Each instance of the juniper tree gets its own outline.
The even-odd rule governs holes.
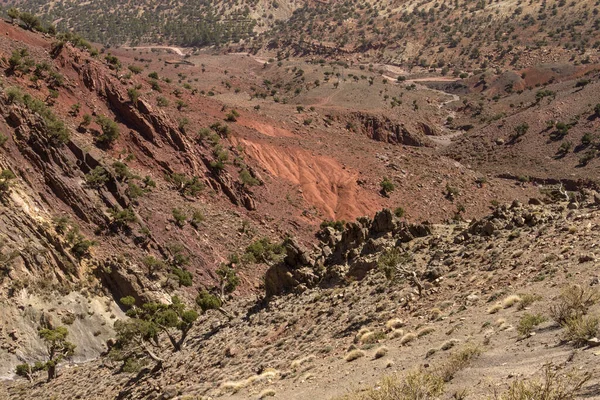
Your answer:
[[[32,365],[28,364],[21,364],[16,367],[16,374],[22,376],[26,377],[31,380],[34,372],[46,370],[48,375],[47,380],[49,381],[57,377],[57,365],[63,360],[72,357],[76,346],[72,343],[66,340],[68,335],[68,331],[66,327],[60,326],[53,329],[46,328],[38,330],[38,335],[45,343],[48,356],[48,360],[44,362],[39,361]]]

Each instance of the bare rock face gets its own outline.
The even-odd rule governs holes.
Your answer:
[[[371,139],[392,144],[399,144],[418,147],[431,147],[432,143],[425,135],[435,135],[434,129],[428,124],[422,122],[410,127],[404,123],[396,122],[383,115],[375,115],[362,112],[357,112],[352,115],[360,129]]]

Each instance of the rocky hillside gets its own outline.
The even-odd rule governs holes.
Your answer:
[[[473,71],[448,76],[441,65],[433,69],[361,61],[276,56],[277,46],[305,55],[307,50],[287,41],[284,29],[274,42],[266,31],[260,44],[269,58],[242,52],[163,48],[98,48],[74,33],[59,33],[22,13],[17,23],[0,22],[0,303],[1,398],[263,398],[274,395],[285,399],[326,398],[374,399],[378,390],[407,390],[408,382],[417,382],[435,398],[483,398],[506,392],[506,378],[514,388],[529,387],[542,378],[590,398],[598,384],[592,367],[598,335],[595,240],[599,223],[597,111],[598,63],[583,44],[576,56],[563,31],[556,38],[557,63],[545,64],[543,47],[533,48],[516,28],[514,42],[532,52],[531,63],[479,70],[476,58],[454,57]],[[539,19],[523,18],[542,35],[538,22],[595,13],[587,2],[557,5],[526,4],[517,15],[539,12]],[[504,5],[515,16],[514,4],[469,2],[473,26],[499,23],[501,14],[490,11]],[[461,1],[430,8],[453,19]],[[568,26],[571,33],[594,29],[587,21]],[[279,15],[297,27],[291,4]],[[423,15],[413,3],[402,2],[414,15]],[[321,10],[320,2],[302,9]],[[406,13],[402,23],[416,25]]]
[[[185,349],[173,353],[165,342],[159,349],[164,360],[161,370],[114,374],[120,364],[104,359],[62,369],[59,377],[46,385],[15,380],[3,389],[10,399],[27,399],[49,394],[69,398],[267,398],[303,399],[308,397],[370,399],[366,386],[402,388],[407,375],[420,390],[428,390],[432,398],[494,398],[508,399],[508,388],[531,387],[545,378],[552,391],[567,396],[593,397],[598,380],[595,363],[598,328],[597,251],[594,241],[600,222],[600,195],[589,191],[568,202],[546,204],[535,197],[526,206],[518,202],[500,207],[485,219],[451,225],[411,225],[397,219],[388,209],[377,213],[373,219],[363,218],[339,228],[327,227],[319,232],[320,248],[309,251],[291,239],[285,243],[286,258],[269,269],[266,276],[266,298],[228,303],[231,319],[217,312],[206,313],[193,329]],[[560,316],[578,304],[584,307],[578,317],[595,325],[581,332],[568,324],[560,325]]]

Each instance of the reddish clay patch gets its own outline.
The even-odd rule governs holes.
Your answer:
[[[322,156],[315,156],[306,150],[295,148],[284,148],[274,145],[242,139],[241,141],[245,147],[247,154],[256,160],[272,175],[300,186],[304,200],[320,209],[327,218],[351,220],[359,216],[368,215],[381,208],[380,200],[370,193],[359,187],[357,183],[358,172],[344,167],[337,161],[331,158]]]

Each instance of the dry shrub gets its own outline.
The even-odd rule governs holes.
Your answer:
[[[573,372],[565,374],[559,374],[550,363],[544,367],[543,380],[535,379],[526,379],[514,381],[506,392],[501,394],[495,393],[493,399],[496,400],[574,400],[585,384],[591,377],[591,373],[587,372],[583,375]]]
[[[259,399],[263,399],[268,397],[272,397],[276,395],[276,391],[274,389],[270,389],[270,388],[262,391],[259,395]]]
[[[503,308],[501,304],[497,304],[495,305],[490,307],[487,311],[488,314],[494,314],[501,310]]]
[[[551,307],[550,312],[552,318],[561,325],[563,325],[569,320],[585,315],[592,306],[600,301],[600,293],[595,289],[585,289],[578,285],[573,285],[564,290],[559,297],[557,302]]]
[[[433,327],[425,327],[423,328],[417,332],[417,337],[422,337],[427,335],[435,331],[435,328]]]
[[[384,357],[388,352],[388,348],[384,346],[382,346],[378,348],[375,353],[374,358],[377,359]]]
[[[438,374],[446,383],[453,379],[454,375],[459,371],[465,368],[475,359],[481,354],[481,349],[476,346],[467,346],[457,352],[452,354],[446,362],[442,366],[438,368]]]
[[[389,334],[389,338],[392,339],[398,338],[404,336],[404,330],[402,329],[393,329]]]
[[[600,318],[593,316],[577,316],[566,321],[563,326],[565,328],[565,332],[563,336],[564,340],[571,342],[576,346],[579,347],[586,345],[588,340],[598,335]]]
[[[404,322],[401,319],[397,318],[393,318],[395,319],[391,319],[386,322],[386,329],[389,331],[400,328],[404,326]]]
[[[422,370],[416,370],[411,372],[404,378],[398,375],[394,375],[385,377],[377,388],[372,388],[365,391],[358,391],[335,399],[337,400],[425,400],[438,398],[444,391],[444,382],[440,377]]]
[[[302,365],[307,362],[311,361],[316,358],[315,357],[314,355],[311,355],[292,361],[291,366],[290,366],[292,370],[296,370]]]

